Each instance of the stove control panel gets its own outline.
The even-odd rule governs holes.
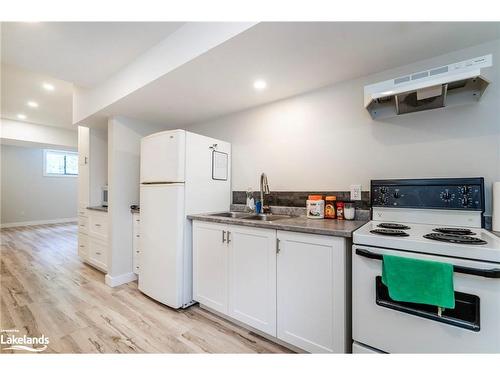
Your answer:
[[[484,178],[446,178],[442,179],[406,179],[384,180],[371,180],[371,202],[373,207],[417,208],[426,209],[443,209],[477,211],[484,211]]]

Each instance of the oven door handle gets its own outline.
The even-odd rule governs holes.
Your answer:
[[[480,269],[468,267],[458,266],[454,265],[454,272],[488,278],[500,279],[500,268],[488,269]],[[357,248],[355,252],[357,255],[365,257],[370,259],[381,260],[384,258],[381,254],[374,253],[364,249]]]

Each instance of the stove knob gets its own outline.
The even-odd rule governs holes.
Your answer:
[[[461,201],[462,205],[465,207],[467,207],[469,205],[470,201],[468,197],[466,196],[464,196]]]
[[[380,197],[380,202],[382,205],[386,203],[386,198],[383,196]]]
[[[400,197],[400,193],[397,191],[396,191],[393,193],[393,197],[396,199],[398,199]]]
[[[463,186],[461,189],[462,194],[465,195],[469,194],[470,192],[470,187],[466,186]]]
[[[387,188],[385,187],[380,187],[380,193],[382,194],[386,194],[387,190]]]
[[[442,199],[446,200],[450,200],[451,196],[451,193],[447,190],[443,192],[442,195]]]

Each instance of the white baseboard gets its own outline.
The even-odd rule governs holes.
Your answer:
[[[108,274],[105,275],[105,284],[111,287],[114,287],[133,281],[137,279],[137,275],[135,273],[131,272],[129,273],[128,273],[116,276],[111,276]]]
[[[22,227],[25,226],[41,225],[46,224],[57,224],[62,223],[77,222],[79,218],[75,217],[74,218],[70,218],[52,219],[48,220],[28,221],[24,222],[4,223],[0,224],[0,228]]]

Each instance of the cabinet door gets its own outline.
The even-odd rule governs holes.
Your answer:
[[[78,126],[78,156],[79,160],[78,173],[78,203],[79,209],[84,209],[90,205],[89,201],[90,201],[89,191],[90,181],[89,160],[90,132],[89,134],[90,129],[86,127]]]
[[[229,259],[229,315],[234,318],[252,327],[276,337],[276,230],[235,226],[228,226]]]
[[[93,237],[89,237],[89,255],[88,259],[89,263],[90,263],[104,271],[108,270],[107,269],[107,243],[99,239]]]
[[[91,211],[89,212],[88,231],[89,235],[95,237],[106,240],[108,236],[108,225],[107,212]]]
[[[89,240],[87,235],[79,232],[78,237],[78,256],[85,260],[88,259],[89,253]]]
[[[193,228],[193,299],[221,313],[227,314],[228,310],[228,247],[226,242],[227,230],[227,226],[222,224],[194,221]]]
[[[329,352],[340,353],[345,352],[347,343],[346,330],[346,250],[345,238],[278,231],[279,247],[277,258],[277,337],[291,344],[310,352]]]

